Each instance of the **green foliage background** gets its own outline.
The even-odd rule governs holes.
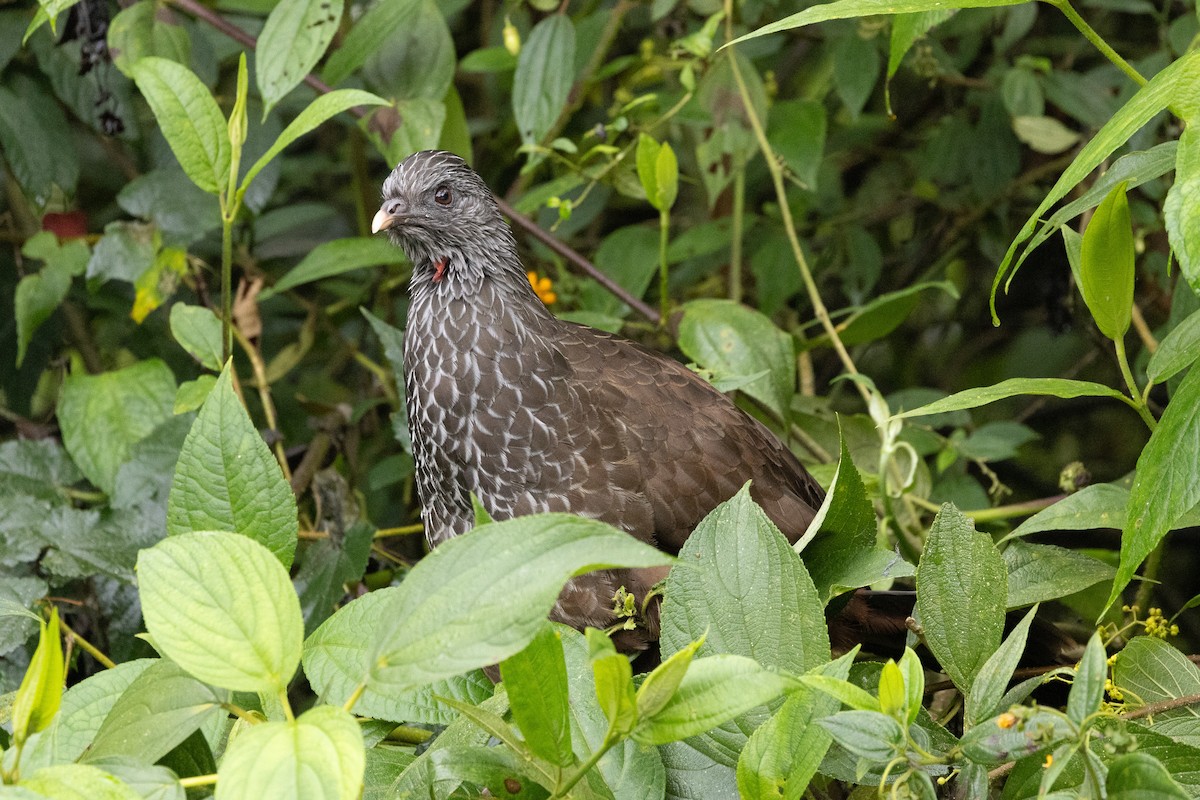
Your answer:
[[[300,793],[313,797],[474,796],[723,797],[839,797],[858,784],[929,798],[946,779],[959,795],[1133,797],[1139,786],[1182,798],[1200,793],[1196,698],[1193,529],[1200,492],[1200,298],[1200,60],[1196,3],[849,0],[813,8],[792,0],[523,2],[283,0],[139,0],[124,6],[49,0],[0,8],[0,132],[5,210],[0,235],[0,508],[0,692],[6,692],[0,796],[64,796],[65,786],[113,797]],[[659,564],[662,559],[571,517],[482,524],[435,566],[424,555],[398,374],[409,265],[369,230],[384,175],[406,154],[436,146],[467,156],[506,205],[539,291],[556,313],[675,352],[787,438],[831,492],[825,520],[792,551],[743,493],[713,514],[687,545],[703,568],[668,580],[661,668],[637,679],[603,636],[549,628],[543,617],[565,579],[597,564]],[[936,699],[912,650],[890,662],[830,660],[822,611],[853,587],[916,586],[921,638],[958,700]],[[1004,613],[1031,608],[1078,642],[1077,664],[1010,685],[1034,616],[1005,632]],[[769,566],[748,601],[710,588],[741,579],[713,553],[716,530],[734,530],[745,559]],[[1039,682],[1071,681],[1062,709],[1028,700]],[[273,768],[312,773],[312,784],[272,784]],[[478,669],[499,662],[505,683],[497,692]]]

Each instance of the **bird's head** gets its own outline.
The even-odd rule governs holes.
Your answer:
[[[473,283],[483,276],[504,277],[511,273],[524,279],[511,232],[503,218],[493,195],[481,177],[460,156],[444,151],[420,151],[408,157],[395,168],[383,183],[383,202],[372,222],[372,232],[386,231],[392,241],[404,249],[414,266],[414,284],[429,282],[440,283],[447,277],[454,277],[453,284]]]

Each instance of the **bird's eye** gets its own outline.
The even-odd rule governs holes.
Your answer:
[[[449,206],[451,203],[453,198],[452,193],[449,187],[443,185],[436,188],[434,195],[434,201],[441,206]]]

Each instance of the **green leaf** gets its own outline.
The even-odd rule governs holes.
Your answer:
[[[1111,578],[1115,575],[1115,569],[1104,562],[1080,552],[1050,545],[1014,541],[1002,552],[1008,575],[1008,596],[1006,605],[1010,610],[1064,597]]]
[[[131,77],[131,66],[143,57],[158,56],[186,65],[191,62],[191,41],[185,28],[179,24],[172,11],[149,0],[139,0],[121,11],[111,20],[108,30],[108,42],[115,66],[124,74]]]
[[[1117,759],[1109,768],[1105,783],[1109,800],[1185,800],[1190,797],[1156,758],[1144,753],[1128,753]]]
[[[271,11],[258,37],[256,51],[256,78],[263,104],[263,117],[309,73],[325,52],[337,31],[343,10],[343,0],[281,0]]]
[[[602,522],[555,513],[527,516],[491,524],[447,541],[413,567],[401,585],[399,593],[385,612],[376,635],[369,688],[396,693],[503,660],[524,648],[540,628],[568,578],[596,569],[662,566],[672,563],[669,556]]]
[[[1076,144],[1080,138],[1080,134],[1070,129],[1057,118],[1045,115],[1033,116],[1018,115],[1013,117],[1012,124],[1013,130],[1018,139],[1036,152],[1053,155],[1064,152]]]
[[[1056,378],[1012,378],[991,386],[965,390],[912,410],[905,411],[895,416],[902,418],[928,415],[973,408],[1011,397],[1023,395],[1039,395],[1052,396],[1066,399],[1084,396],[1108,397],[1128,402],[1128,398],[1110,387],[1098,383]]]
[[[898,753],[903,753],[905,738],[904,730],[896,719],[876,711],[849,710],[842,711],[820,720],[819,724],[827,730],[836,742],[859,758],[874,765],[887,763]]]
[[[1175,647],[1155,637],[1137,636],[1120,652],[1113,669],[1113,681],[1123,692],[1127,706],[1131,710],[1146,705],[1200,694],[1200,669]],[[1154,730],[1194,747],[1200,745],[1200,710],[1194,704],[1167,710],[1152,715]]]
[[[359,120],[358,126],[363,130],[387,163],[395,164],[415,151],[437,147],[440,141],[447,113],[447,106],[442,101],[422,98],[395,101],[388,106],[376,109],[369,115]]]
[[[628,658],[617,652],[608,636],[600,630],[587,628],[586,635],[596,697],[599,707],[608,721],[610,731],[621,736],[627,736],[638,720],[638,709],[632,681],[631,667]]]
[[[332,91],[317,98],[292,120],[271,146],[250,168],[241,179],[238,191],[244,193],[257,175],[277,156],[293,142],[334,116],[355,106],[387,105],[387,101],[369,92],[354,89]],[[380,6],[393,6],[390,2]]]
[[[157,649],[203,682],[238,691],[261,691],[276,694],[286,688],[300,660],[303,626],[299,603],[286,570],[269,550],[247,537],[227,532],[201,531],[170,537],[140,553],[137,565],[139,592],[145,623]]]
[[[514,76],[512,100],[514,115],[522,141],[527,144],[538,144],[547,134],[562,112],[567,100],[574,77],[576,34],[571,18],[565,14],[552,14],[534,26],[520,52]]]
[[[674,204],[678,189],[678,164],[674,152],[669,143],[664,142],[659,149],[655,161],[655,207],[661,211],[668,211]]]
[[[73,277],[83,274],[89,259],[88,246],[81,240],[75,240],[59,246],[55,234],[48,232],[40,232],[29,239],[21,250],[24,255],[46,261],[44,267],[36,273],[25,275],[18,283],[14,300],[18,344],[16,364],[20,368],[33,333],[50,317],[66,297]]]
[[[343,709],[331,706],[317,706],[291,721],[262,723],[248,728],[232,739],[218,771],[216,800],[260,800],[267,797],[302,797],[317,800],[356,800],[360,795],[365,765],[364,745],[357,721]]]
[[[793,340],[762,314],[734,301],[715,299],[704,299],[685,302],[679,326],[679,346],[687,356],[719,377],[747,375],[768,369],[768,376],[742,387],[746,394],[767,406],[778,419],[788,419],[791,399],[795,389],[795,361]]]
[[[1112,484],[1094,484],[1066,497],[1034,515],[1015,529],[1007,538],[1014,538],[1047,531],[1074,530],[1087,530],[1101,528],[1121,529],[1124,525],[1130,493],[1125,488]]]
[[[57,416],[67,450],[88,479],[107,493],[112,493],[118,468],[127,459],[131,446],[149,434],[170,416],[172,400],[176,390],[174,378],[169,368],[159,359],[148,359],[116,371],[97,375],[73,374],[65,380],[58,404]]]
[[[262,299],[313,281],[358,269],[407,262],[403,252],[384,238],[357,237],[334,240],[317,245],[294,267],[273,286],[260,293]]]
[[[1093,208],[1119,183],[1125,182],[1129,190],[1161,176],[1174,169],[1178,144],[1174,142],[1165,142],[1149,149],[1128,154],[1116,160],[1109,169],[1076,198],[1060,207],[1041,224],[1036,233],[1030,239],[1026,249],[1030,252],[1061,229],[1065,235],[1075,232],[1065,224],[1083,212]]]
[[[54,154],[44,136],[30,135],[29,127],[40,125],[29,100],[5,87],[0,86],[0,145],[17,181],[25,192],[33,197],[39,206],[48,201],[55,174]]]
[[[1193,458],[1180,458],[1179,453],[1200,453],[1200,416],[1194,412],[1200,405],[1200,370],[1192,369],[1182,381],[1139,458],[1130,495],[1129,510],[1121,541],[1121,559],[1107,605],[1111,606],[1132,578],[1137,568],[1181,517],[1200,503],[1200,462]]]
[[[952,283],[946,281],[918,283],[900,290],[883,294],[872,299],[837,325],[840,339],[847,345],[856,345],[881,339],[889,334],[908,318],[917,307],[921,294],[932,289],[940,290],[956,301],[960,295]],[[807,342],[808,347],[828,342],[828,337],[822,335]]]
[[[1130,325],[1133,300],[1135,257],[1132,225],[1126,193],[1126,184],[1120,183],[1114,187],[1097,208],[1083,235],[1081,258],[1081,280],[1080,288],[1086,303],[1102,334],[1113,340],[1122,338]]]
[[[254,426],[232,387],[231,367],[228,363],[200,411],[185,441],[177,463],[168,503],[167,530],[171,536],[197,530],[225,530],[239,533],[268,547],[285,566],[290,566],[295,551],[298,526],[295,498],[277,462]]]
[[[1174,376],[1200,359],[1200,310],[1191,314],[1173,328],[1167,336],[1162,339],[1157,350],[1151,356],[1146,368],[1147,378],[1152,383],[1160,383]]]
[[[953,506],[947,503],[940,510],[931,527],[916,574],[917,608],[925,633],[925,641],[947,674],[964,693],[968,692],[983,665],[1000,644],[1004,620],[1007,576],[1003,561],[988,535],[975,531],[973,523]]]
[[[141,673],[124,691],[103,720],[93,742],[82,757],[85,762],[96,762],[113,757],[124,756],[148,763],[156,762],[217,714],[223,714],[220,704],[228,700],[228,692],[219,692],[189,674],[176,663],[163,659],[155,662]]]
[[[868,585],[886,577],[902,577],[914,574],[913,567],[893,552],[877,547],[875,511],[861,478],[853,462],[843,434],[838,466],[822,507],[824,511],[816,538],[805,544],[808,532],[794,546],[801,552],[823,604],[849,589]]]
[[[158,227],[152,224],[123,221],[117,221],[106,224],[103,236],[95,245],[86,270],[87,279],[98,278],[102,281],[117,279],[133,284],[154,264],[156,255],[162,244],[162,234]]]
[[[34,800],[38,798],[52,798],[56,800],[141,800],[142,796],[112,775],[90,765],[74,764],[60,764],[38,770],[27,777],[23,776],[13,800]]]
[[[560,632],[547,623],[523,650],[500,663],[500,671],[509,699],[513,720],[520,730],[526,743],[535,754],[559,766],[569,766],[573,761],[569,720],[567,677]]]
[[[807,99],[779,100],[771,105],[768,123],[767,136],[772,148],[783,160],[789,170],[805,186],[811,188],[816,186],[818,170],[824,154],[827,126],[826,108],[819,101]]]
[[[1092,636],[1079,663],[1072,683],[1067,705],[1067,716],[1078,725],[1082,725],[1085,719],[1100,710],[1107,674],[1107,654],[1100,633],[1096,632]]]
[[[632,734],[634,739],[643,744],[662,744],[698,735],[775,698],[795,685],[795,679],[765,668],[751,658],[729,654],[718,654],[693,661],[678,688],[664,707],[651,718],[640,720]]]
[[[150,56],[141,59],[130,67],[133,77],[155,116],[161,131],[186,174],[199,187],[210,194],[217,194],[225,188],[228,178],[231,153],[226,121],[210,92],[189,68],[171,60]]]
[[[779,710],[752,734],[739,755],[737,767],[737,784],[741,797],[751,800],[773,800],[778,797],[799,798],[814,775],[832,740],[828,731],[816,722],[838,711],[839,701],[833,696],[802,686],[791,692]],[[818,668],[825,678],[842,682],[848,677],[854,651]]]
[[[73,5],[72,0],[39,0],[37,12],[27,28],[22,39],[22,46],[26,43],[32,34],[38,30],[43,24],[49,22],[52,34],[57,37],[57,17]]]
[[[894,659],[889,659],[882,667],[878,690],[880,709],[883,713],[894,718],[902,717],[907,719],[908,713],[906,703],[907,697],[904,685],[904,676]]]
[[[647,675],[638,689],[636,695],[638,718],[643,719],[654,716],[664,707],[678,688],[696,652],[704,642],[703,636],[672,655]]]
[[[399,587],[389,587],[366,594],[352,601],[319,626],[305,642],[303,659],[304,673],[316,692],[329,703],[341,704],[346,703],[370,673],[370,657],[375,643],[372,637],[386,609],[398,600]],[[492,696],[492,682],[478,671],[466,675],[434,682],[423,688],[401,693],[380,693],[368,686],[353,707],[355,714],[398,722],[406,721],[427,724],[448,725],[459,715],[439,698],[448,698],[477,705]]]
[[[1170,244],[1179,261],[1181,271],[1194,291],[1200,291],[1200,216],[1194,212],[1200,202],[1200,136],[1196,131],[1200,116],[1188,119],[1188,125],[1180,135],[1178,152],[1175,164],[1175,179],[1167,194],[1163,207],[1164,219]]]
[[[414,17],[423,0],[402,0],[398,2],[377,3],[360,17],[336,51],[329,57],[321,77],[327,84],[336,85],[360,67],[371,54],[378,51],[392,34],[403,24]]]
[[[52,609],[49,622],[40,619],[40,632],[38,644],[12,701],[11,712],[13,739],[19,746],[31,735],[46,729],[59,711],[64,688],[65,666],[57,607]]]
[[[659,196],[657,166],[658,156],[662,146],[649,135],[643,133],[639,135],[636,151],[636,167],[639,180],[649,202],[657,209]]]
[[[387,88],[389,98],[404,101],[419,100],[442,101],[446,99],[453,82],[456,58],[454,42],[441,8],[435,0],[423,0],[410,9],[402,24],[390,33],[381,46],[374,50],[364,62],[362,73],[369,85]]]
[[[1032,250],[1028,245],[1017,259],[1017,249],[1033,234],[1042,216],[1086,178],[1119,147],[1123,145],[1153,117],[1200,82],[1200,53],[1192,52],[1182,57],[1159,72],[1128,101],[1077,154],[1074,160],[1028,219],[1010,245],[993,281],[991,300],[993,323],[1000,324],[995,310],[996,294],[1002,282],[1010,283],[1015,272]]]
[[[217,376],[206,374],[199,376],[195,381],[185,381],[178,386],[173,405],[173,413],[177,415],[197,410],[201,407],[217,383]]]
[[[211,309],[201,306],[193,306],[175,302],[171,309],[169,321],[172,334],[182,347],[206,368],[215,371],[220,371],[222,351],[220,320]]]
[[[929,11],[940,11],[947,8],[946,0],[839,0],[835,2],[817,5],[746,34],[728,43],[724,47],[735,45],[754,38],[828,20],[888,14],[898,14]],[[980,8],[1018,5],[1025,0],[955,0],[953,8]]]
[[[845,679],[834,678],[824,674],[813,674],[809,673],[800,677],[801,682],[808,686],[832,697],[855,710],[881,712],[881,707],[879,699],[857,685]]]
[[[966,731],[961,740],[962,751],[969,760],[986,765],[993,765],[1020,758],[1053,746],[1063,740],[1077,736],[1061,713],[1037,711],[1027,714],[1023,714],[1015,721],[1003,717],[1004,726],[1000,724],[1002,717],[994,717]]]
[[[925,684],[924,668],[919,658],[913,650],[906,646],[903,655],[898,663],[904,678],[904,685],[907,696],[905,706],[908,710],[907,724],[911,725],[916,722],[923,704]]]

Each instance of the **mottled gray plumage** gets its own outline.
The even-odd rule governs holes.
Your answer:
[[[670,552],[677,552],[694,527],[709,511],[751,479],[753,496],[793,542],[803,533],[823,495],[817,483],[773,434],[683,364],[622,338],[557,319],[543,305],[529,283],[512,234],[486,184],[461,158],[446,152],[424,150],[404,160],[383,183],[383,205],[372,224],[405,250],[414,267],[405,348],[405,382],[409,423],[426,534],[433,545],[472,527],[471,491],[497,520],[544,511],[569,511],[609,523]],[[664,573],[656,570],[604,571],[572,580],[551,616],[577,627],[611,625],[613,593],[621,584],[640,598]],[[642,630],[625,636],[625,647],[643,647],[658,636],[656,613]]]

